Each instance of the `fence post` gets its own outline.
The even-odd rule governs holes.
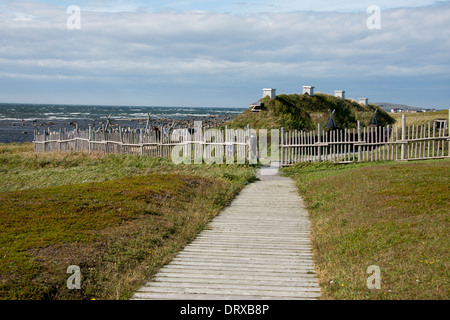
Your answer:
[[[119,126],[118,131],[119,129],[119,134],[120,146],[119,144],[120,153],[123,153],[124,148],[123,145],[123,134],[121,126]]]
[[[319,143],[318,150],[318,160],[320,163],[322,159],[321,158],[321,150],[322,148],[320,144],[321,144],[321,125],[319,122],[318,127],[318,145]]]
[[[450,109],[448,110],[449,112],[448,119],[447,123],[448,135],[447,135],[449,143],[448,144],[448,157],[450,157]],[[444,134],[445,136],[445,131]]]
[[[281,159],[280,167],[283,166],[284,162],[284,127],[281,127],[281,132],[280,143]]]
[[[401,160],[404,160],[405,158],[405,149],[406,131],[406,116],[404,113],[402,116],[402,137],[401,154]]]
[[[235,153],[234,150],[234,137],[232,142],[231,140],[230,133],[227,125],[225,125],[224,133],[225,135],[225,145],[226,155],[225,153],[226,159],[226,163],[229,164],[233,164],[234,162]]]
[[[159,141],[157,138],[157,136],[155,132],[154,131],[151,133],[155,134],[155,140],[157,143],[157,154],[159,157],[163,157],[163,149],[164,149],[163,145],[165,141],[164,134],[163,135],[164,130],[163,129],[159,137]],[[167,131],[168,137],[167,141],[170,141],[170,134],[169,130]],[[150,129],[151,130],[152,130],[151,126]]]
[[[251,137],[250,124],[248,124],[247,127],[247,133],[246,138],[247,136],[247,140],[246,147],[247,145],[247,150],[246,155],[247,153],[247,159],[249,162],[250,165],[251,163],[251,143],[250,139]]]
[[[449,111],[448,120],[448,125],[447,126],[449,131],[448,134],[449,138],[450,136],[450,109],[447,111]]]
[[[36,152],[38,151],[37,146],[37,142],[36,144],[37,138],[37,131],[35,128],[34,133],[34,137],[33,142],[34,146],[32,147],[34,147],[34,151]]]
[[[88,153],[92,152],[91,151],[91,142],[90,144],[91,138],[91,126],[89,126],[88,137]]]
[[[361,140],[361,123],[359,119],[357,122],[357,130],[358,148],[358,162],[361,162],[362,152]]]
[[[59,142],[58,140],[59,143],[58,144],[59,150],[57,151],[61,152],[61,148],[62,134],[62,130],[63,129],[59,128],[59,133],[58,138]]]
[[[256,130],[251,128],[250,124],[248,124],[248,151],[248,156],[249,164],[257,164],[258,162],[258,139],[257,137]],[[252,131],[254,130],[255,134],[254,136]]]

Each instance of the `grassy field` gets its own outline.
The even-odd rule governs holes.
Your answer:
[[[255,167],[239,165],[175,165],[168,159],[121,155],[100,156],[81,153],[59,153],[37,154],[32,151],[32,144],[0,144],[0,223],[2,230],[0,237],[0,299],[128,299],[134,290],[166,263],[185,245],[248,183],[255,179]],[[432,160],[406,163],[386,162],[339,165],[329,163],[301,164],[281,170],[296,180],[300,193],[305,200],[311,221],[314,256],[324,299],[449,299],[449,244],[448,236],[450,197],[449,182],[450,160]],[[82,290],[66,289],[67,269],[71,264],[81,266]],[[375,264],[381,268],[381,290],[368,290],[366,268]]]
[[[413,125],[424,125],[439,119],[448,121],[449,117],[449,110],[439,110],[441,111],[431,112],[409,113],[389,113],[390,116],[395,119],[397,125],[401,126],[402,122],[402,115],[406,114],[406,122],[407,126]]]
[[[151,173],[163,173],[200,175],[205,177],[222,178],[236,182],[232,185],[242,185],[256,169],[238,165],[187,165],[183,164],[175,165],[169,158],[157,158],[112,154],[104,156],[100,155],[83,153],[34,153],[32,143],[24,144],[0,144],[0,178],[2,182],[0,186],[0,192],[47,187],[79,183],[98,182],[132,176],[145,175]]]
[[[388,162],[384,163],[367,163],[344,165],[322,163],[316,164],[301,164],[281,170],[296,180],[300,193],[304,199],[311,219],[313,248],[323,299],[449,299],[450,279],[449,270],[449,256],[450,242],[448,237],[450,204],[450,160],[436,160],[405,163]],[[381,289],[368,290],[366,281],[370,275],[365,272],[370,265],[379,265],[381,272]]]
[[[122,155],[103,156],[72,153],[34,154],[31,144],[0,144],[0,223],[2,230],[0,237],[0,299],[128,299],[134,290],[166,263],[204,227],[208,221],[230,202],[237,192],[249,182],[255,179],[255,167],[239,165],[174,165],[171,160]],[[66,272],[69,265],[78,265],[81,269],[82,281],[81,290],[68,290],[65,284],[69,276]]]

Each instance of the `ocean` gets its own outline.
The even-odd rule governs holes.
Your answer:
[[[219,117],[225,119],[230,118],[242,112],[244,108],[191,107],[127,106],[69,105],[0,103],[0,143],[21,142],[33,142],[34,131],[37,130],[41,132],[49,128],[56,131],[60,129],[73,130],[76,125],[81,129],[106,123],[106,118],[110,117],[112,124],[133,128],[145,126],[148,113],[151,113],[152,126],[164,125],[173,121],[179,121],[195,119],[199,120]]]

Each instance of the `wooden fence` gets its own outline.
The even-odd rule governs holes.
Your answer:
[[[218,129],[196,128],[197,131],[186,129],[167,130],[163,128],[159,131],[148,129],[138,129],[134,130],[118,128],[114,130],[94,129],[90,126],[88,130],[78,130],[68,131],[64,130],[54,131],[34,132],[34,152],[58,152],[71,151],[108,154],[115,153],[130,154],[157,157],[171,157],[175,154],[181,157],[189,157],[197,163],[207,155],[217,162],[225,157],[230,164],[232,159],[244,164],[248,158],[250,129],[228,129],[222,130]],[[184,158],[185,163],[189,162]]]
[[[343,163],[358,161],[383,161],[388,160],[399,161],[444,158],[449,158],[450,138],[447,122],[439,122],[444,125],[437,127],[434,122],[426,125],[406,125],[406,115],[402,116],[402,126],[372,127],[362,127],[359,121],[356,129],[332,130],[328,131],[322,130],[318,124],[318,130],[309,132],[297,131],[284,132],[282,128],[281,150],[281,166],[287,166],[302,162],[328,161]]]
[[[267,154],[267,150],[257,150],[256,131],[249,126],[245,129],[209,129],[198,127],[193,129],[155,131],[151,129],[126,130],[119,128],[112,130],[95,130],[91,127],[87,130],[80,130],[51,132],[35,133],[34,146],[36,152],[73,151],[108,153],[119,153],[158,157],[183,157],[183,163],[200,163],[204,160],[208,163],[256,163],[257,155]],[[274,149],[271,160],[280,162],[282,167],[301,162],[328,161],[342,163],[391,160],[398,161],[443,158],[449,158],[450,140],[448,121],[424,125],[414,126],[406,126],[406,116],[402,115],[402,126],[372,127],[362,127],[359,121],[356,129],[324,130],[318,124],[318,130],[307,132],[294,130],[286,133],[282,127],[279,136],[279,148]]]

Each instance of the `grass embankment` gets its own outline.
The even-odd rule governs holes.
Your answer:
[[[0,240],[0,299],[128,299],[134,290],[166,263],[204,227],[208,221],[222,209],[247,182],[255,179],[255,167],[239,165],[174,165],[171,160],[122,155],[97,156],[78,153],[34,154],[31,144],[0,145],[0,222],[2,229]],[[69,276],[66,272],[70,264],[81,267],[81,290],[68,290],[65,284]]]
[[[334,118],[339,128],[356,128],[358,119],[364,127],[369,125],[376,108],[378,125],[385,126],[394,122],[390,115],[376,105],[371,104],[364,106],[352,100],[339,98],[325,94],[318,93],[313,96],[296,94],[278,94],[274,100],[267,97],[260,100],[265,104],[261,112],[252,112],[250,108],[245,111],[232,120],[226,123],[230,128],[243,128],[250,124],[252,128],[259,129],[276,129],[283,127],[288,130],[298,129],[301,130],[310,130],[317,129],[317,124],[321,124],[322,128],[324,129],[330,117],[330,111],[335,110]]]
[[[297,181],[300,193],[304,197],[311,220],[313,248],[323,299],[449,299],[450,278],[449,271],[449,241],[448,234],[450,203],[449,179],[450,175],[450,160],[436,160],[410,163],[373,163],[342,165],[321,163],[317,164],[301,164],[281,170]],[[366,281],[370,275],[365,272],[370,265],[378,265],[381,270],[381,289],[368,290]]]

